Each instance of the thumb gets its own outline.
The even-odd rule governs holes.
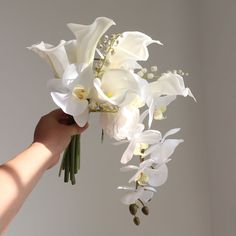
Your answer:
[[[81,127],[76,124],[70,125],[69,128],[70,126],[71,135],[76,135],[81,133],[85,131],[88,127],[89,126],[88,123],[83,127]]]

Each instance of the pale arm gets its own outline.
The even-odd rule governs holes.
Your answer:
[[[36,128],[33,142],[27,149],[6,163],[0,166],[0,235],[1,235],[14,216],[15,216],[29,194],[45,171],[56,164],[59,160],[60,154],[66,147],[69,144],[71,136],[80,133],[86,129],[86,127],[81,128],[74,124],[70,125],[65,124],[69,120],[67,115],[60,110],[56,110],[41,118]]]

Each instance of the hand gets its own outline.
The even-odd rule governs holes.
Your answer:
[[[49,113],[41,118],[36,127],[34,135],[34,144],[44,145],[52,154],[52,160],[50,161],[49,168],[55,165],[58,161],[60,157],[60,153],[67,147],[71,140],[71,136],[82,133],[88,126],[87,123],[84,127],[80,127],[74,122],[72,117],[64,113],[60,108]]]

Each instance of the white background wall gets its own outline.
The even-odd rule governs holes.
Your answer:
[[[236,85],[233,70],[235,63],[235,9],[236,5],[234,1],[152,0],[141,1],[137,0],[102,0],[98,1],[86,0],[40,0],[0,0],[0,27],[1,31],[0,58],[0,105],[1,109],[0,136],[1,143],[0,154],[0,162],[4,162],[29,145],[32,141],[33,130],[40,116],[55,108],[46,89],[46,82],[51,76],[49,67],[35,55],[26,49],[27,46],[42,40],[55,44],[61,39],[70,40],[73,36],[65,25],[69,22],[89,24],[98,16],[106,16],[115,20],[117,24],[111,31],[120,32],[128,30],[139,30],[163,42],[165,47],[152,46],[148,65],[157,64],[162,72],[168,69],[182,69],[190,74],[185,83],[191,88],[199,103],[195,103],[190,99],[179,99],[169,108],[167,120],[157,123],[155,127],[164,132],[171,128],[182,127],[181,131],[177,136],[186,140],[175,152],[173,159],[169,164],[169,178],[166,184],[162,186],[151,203],[151,215],[143,219],[140,227],[135,227],[126,207],[120,203],[121,192],[116,191],[117,186],[125,183],[128,177],[119,172],[119,160],[125,147],[114,147],[108,139],[101,146],[100,141],[100,131],[97,127],[98,117],[91,117],[89,130],[83,135],[82,166],[75,186],[65,185],[62,180],[57,178],[58,166],[45,174],[11,225],[6,235],[37,235],[53,236],[75,235],[92,236],[119,235],[206,236],[232,236],[236,234],[235,226],[235,131],[234,110],[235,93],[234,89]]]

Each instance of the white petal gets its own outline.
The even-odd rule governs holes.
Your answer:
[[[167,139],[165,138],[176,133],[180,131],[180,128],[175,128],[170,130],[164,135],[163,140]]]
[[[166,139],[163,144],[159,145],[156,146],[156,148],[151,155],[151,158],[155,160],[158,163],[163,163],[167,161],[168,159],[173,153],[178,145],[184,141],[181,139]]]
[[[160,141],[161,137],[161,133],[159,131],[155,130],[148,130],[144,131],[138,140],[138,142],[140,142],[150,144],[158,143]]]
[[[120,186],[116,188],[120,190],[125,190],[134,191],[135,189],[135,187],[125,186]]]
[[[164,74],[155,82],[150,83],[147,89],[151,94],[159,96],[162,95],[174,95],[191,96],[195,101],[195,99],[190,90],[190,89],[185,87],[184,82],[182,76],[179,75],[175,73],[170,72]]]
[[[78,64],[83,63],[91,64],[93,62],[96,46],[101,36],[107,31],[109,27],[115,24],[111,19],[104,17],[99,17],[90,25],[83,25],[70,23],[68,26],[74,34],[76,36],[77,42],[77,62]]]
[[[61,78],[64,72],[65,68],[69,65],[69,61],[67,55],[64,45],[65,45],[66,41],[62,40],[58,46],[54,47],[52,45],[48,44],[46,44],[43,42],[37,45],[33,45],[30,47],[28,48],[30,49],[37,53],[38,55],[47,60],[47,61],[52,67],[55,77],[60,78]]]
[[[139,198],[145,203],[149,202],[152,198],[154,194],[153,191],[145,190],[143,190],[140,195]]]
[[[133,192],[126,194],[121,200],[123,204],[129,205],[136,202],[136,200],[140,197],[140,193],[138,192]]]
[[[121,159],[121,163],[124,164],[125,164],[131,160],[133,156],[133,152],[134,152],[136,146],[136,142],[131,142],[128,146],[124,153],[123,154]]]
[[[70,65],[71,64],[77,63],[76,52],[77,44],[76,40],[69,40],[71,41],[67,41],[65,45],[65,50],[66,50],[69,61]]]
[[[93,82],[94,83],[94,87],[95,87],[98,93],[100,99],[104,101],[106,101],[114,105],[116,105],[116,102],[109,98],[103,91],[101,87],[102,83],[101,85],[101,80],[97,78],[95,78]]]
[[[88,108],[84,110],[84,112],[76,116],[74,116],[74,119],[76,123],[77,123],[79,127],[84,127],[87,123],[89,119],[89,112]]]
[[[68,102],[69,99],[70,101],[70,95],[69,93],[65,93],[51,92],[51,96],[56,105],[62,109],[65,113],[67,113],[66,110],[67,112],[66,106]]]
[[[150,169],[145,169],[144,173],[148,175],[149,179],[148,183],[152,186],[157,187],[162,185],[166,182],[168,175],[168,169],[166,164],[162,164],[158,169],[154,169],[148,168]]]
[[[152,40],[150,37],[140,32],[132,31],[134,32],[126,32],[122,33],[122,36],[118,38],[119,42],[118,47],[117,45],[115,53],[116,52],[112,58],[111,56],[111,61],[117,64],[122,64],[122,61],[128,60],[141,61],[145,61],[148,59],[149,55],[147,47],[149,45],[152,43],[157,43],[162,44],[158,41]]]
[[[149,114],[148,127],[150,128],[152,123],[154,114],[155,108],[154,100],[152,100],[150,105],[149,108]]]
[[[60,79],[50,79],[52,80],[48,80],[47,84],[47,88],[52,92],[64,93],[65,94],[70,92],[70,90],[66,87],[65,86],[62,80]]]
[[[130,165],[120,168],[120,171],[125,172],[133,170],[137,170],[138,168],[138,167],[133,165]]]

